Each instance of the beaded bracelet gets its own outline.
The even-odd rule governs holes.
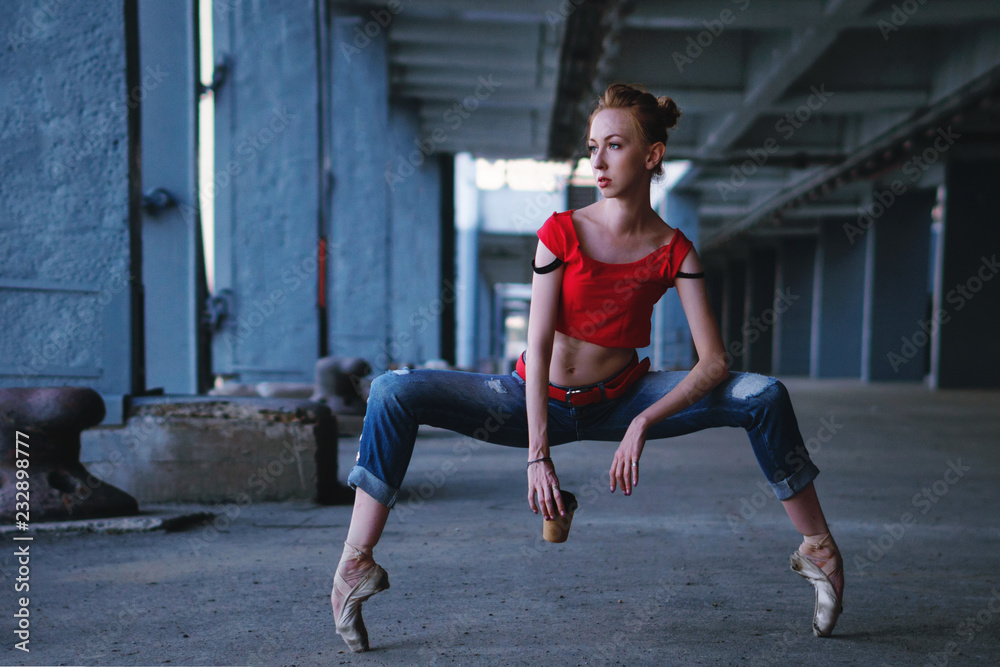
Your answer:
[[[543,457],[538,459],[532,460],[527,462],[527,466],[525,467],[530,467],[531,464],[544,461],[552,462],[552,461],[551,457],[546,456],[548,457]]]

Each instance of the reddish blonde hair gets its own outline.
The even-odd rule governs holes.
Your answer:
[[[658,142],[666,143],[668,139],[668,130],[675,128],[681,115],[681,111],[670,97],[664,96],[657,98],[640,85],[630,85],[612,82],[598,100],[596,106],[588,120],[588,135],[594,117],[601,111],[607,109],[620,109],[628,111],[638,138],[649,145]],[[653,169],[653,176],[662,176],[662,158]]]

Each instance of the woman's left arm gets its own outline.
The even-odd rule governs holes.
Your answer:
[[[675,285],[687,319],[698,355],[698,362],[678,385],[635,417],[629,427],[614,457],[610,473],[611,492],[618,484],[628,496],[632,488],[638,481],[638,467],[631,464],[638,463],[649,427],[699,401],[729,376],[729,364],[719,328],[710,306],[703,278],[677,277]],[[699,273],[704,270],[695,249],[691,248],[681,264],[680,271],[686,273]]]

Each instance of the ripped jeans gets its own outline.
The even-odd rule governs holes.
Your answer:
[[[352,488],[359,488],[390,509],[395,503],[412,455],[419,424],[426,424],[446,429],[483,441],[506,446],[528,448],[528,430],[524,380],[516,372],[500,375],[433,369],[406,369],[384,372],[372,381],[360,442],[358,458],[347,480]],[[697,402],[649,427],[646,440],[668,438],[714,427],[739,427],[746,430],[758,463],[778,499],[788,499],[810,484],[819,472],[809,457],[785,386],[775,378],[753,373],[730,372],[730,376]],[[577,407],[549,398],[547,432],[550,447],[579,440],[621,441],[634,417],[674,388],[690,371],[649,371],[637,380],[620,397]]]

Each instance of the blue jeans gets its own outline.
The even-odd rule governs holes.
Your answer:
[[[514,370],[509,376],[436,369],[405,369],[384,372],[372,381],[361,437],[357,462],[347,478],[351,488],[359,487],[388,508],[394,505],[407,470],[420,423],[443,428],[477,439],[505,446],[528,448],[525,382]],[[649,428],[646,440],[674,437],[713,427],[727,426],[745,428],[759,464],[778,499],[788,499],[810,484],[819,472],[809,457],[785,386],[776,378],[752,373],[730,372],[730,376],[703,398]],[[579,440],[621,441],[633,418],[676,386],[690,371],[650,371],[638,379],[620,397],[577,407],[549,398],[547,431],[550,447]]]

